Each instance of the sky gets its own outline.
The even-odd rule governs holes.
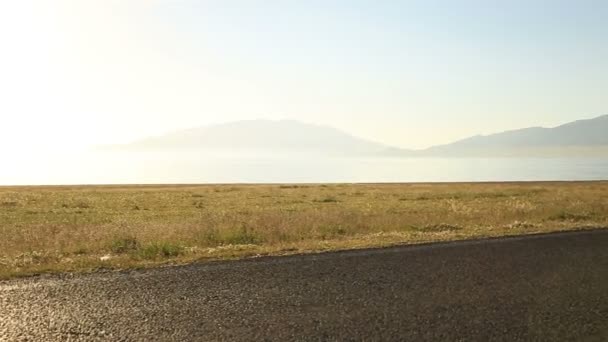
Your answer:
[[[554,126],[570,121],[608,114],[608,2],[583,0],[444,1],[276,0],[100,0],[0,1],[0,152],[5,156],[82,148],[100,144],[121,143],[174,130],[245,119],[289,119],[333,126],[360,137],[403,148],[421,148],[470,136],[530,126]]]

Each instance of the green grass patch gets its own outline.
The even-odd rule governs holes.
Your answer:
[[[142,246],[135,251],[135,256],[142,259],[149,260],[157,259],[162,258],[174,258],[184,254],[185,248],[178,244],[166,242],[156,242]]]

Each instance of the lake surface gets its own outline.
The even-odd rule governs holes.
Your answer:
[[[227,157],[189,153],[76,153],[62,156],[47,155],[43,158],[30,158],[23,156],[0,167],[0,185],[27,184],[130,184],[153,183],[281,183],[356,182],[443,182],[466,181],[523,181],[546,180],[608,180],[608,158],[387,158],[300,157],[246,156],[235,156]]]

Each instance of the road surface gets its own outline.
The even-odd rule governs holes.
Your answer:
[[[590,231],[355,251],[284,257],[270,257],[240,261],[207,263],[136,271],[99,273],[86,275],[38,277],[0,282],[0,340],[52,341],[56,340],[193,341],[334,340],[398,341],[503,340],[574,340],[608,341],[608,230]]]

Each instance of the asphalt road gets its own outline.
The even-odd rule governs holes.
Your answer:
[[[209,263],[126,272],[99,273],[80,276],[52,276],[0,282],[0,340],[52,341],[57,340],[102,340],[183,341],[342,340],[391,341],[448,340],[487,341],[541,340],[608,341],[608,229],[525,237],[285,257],[271,257],[242,261]]]

